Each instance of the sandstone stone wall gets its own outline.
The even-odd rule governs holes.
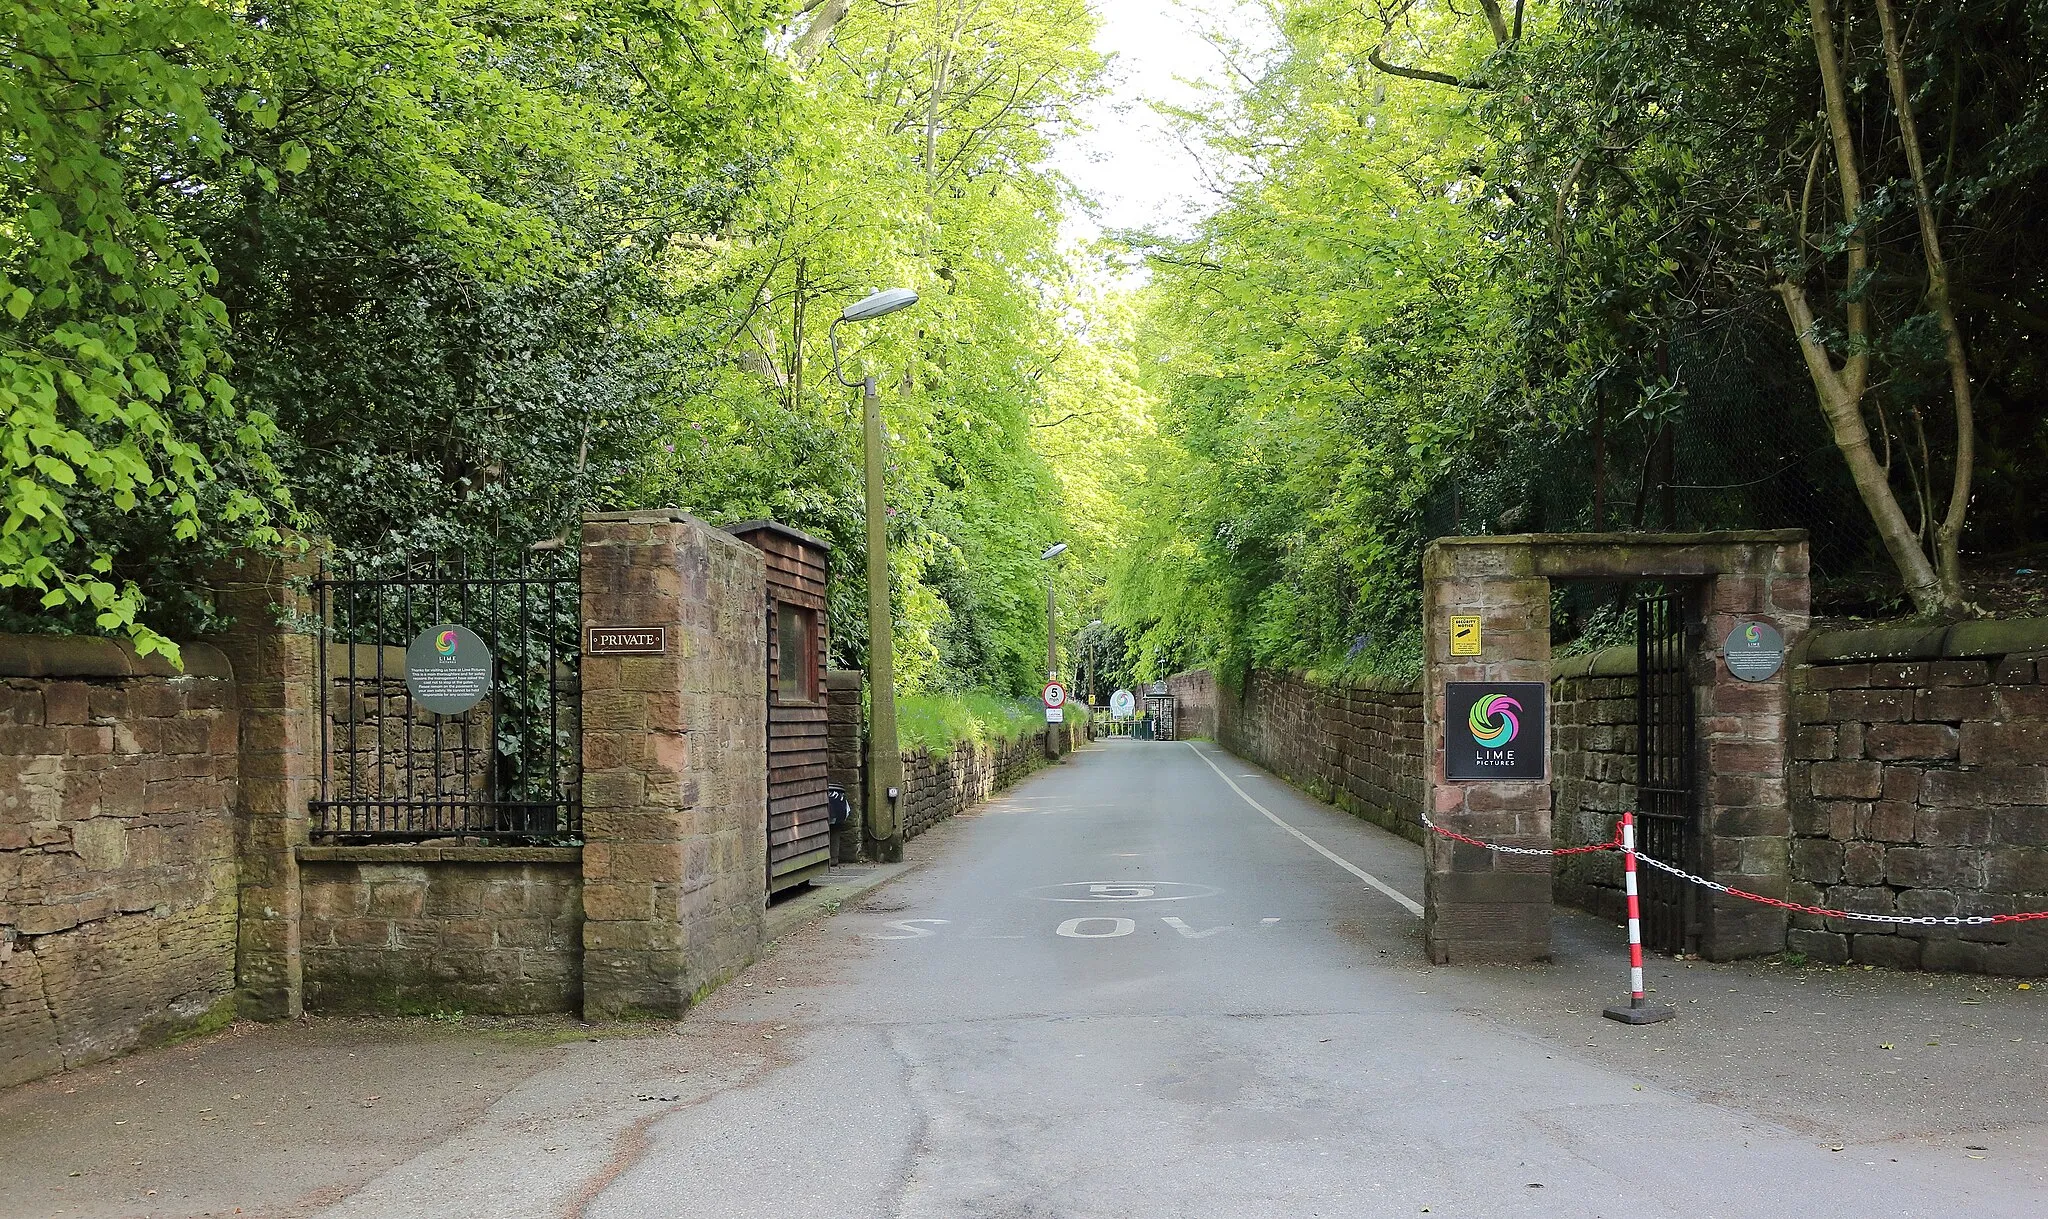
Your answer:
[[[300,849],[302,947],[306,1010],[325,1013],[408,1013],[461,1010],[474,1013],[521,1014],[580,1011],[582,1004],[582,851],[573,847],[315,846]]]
[[[940,822],[978,804],[1046,764],[1056,756],[1070,752],[1083,733],[1073,725],[1052,726],[997,745],[978,746],[962,741],[946,754],[934,755],[922,749],[902,754],[905,777],[902,804],[905,840],[917,836]]]
[[[590,1018],[678,1017],[703,993],[748,963],[764,943],[767,833],[767,712],[764,561],[760,551],[679,511],[588,514],[583,527],[581,612],[584,626],[664,626],[668,651],[656,656],[585,656],[582,661],[585,834],[583,861],[585,1015]]]
[[[2048,621],[2031,620],[1924,629],[1816,633],[1791,659],[1792,740],[1787,772],[1789,899],[1857,911],[1941,917],[2048,910]],[[1411,837],[1419,835],[1422,723],[1412,689],[1321,685],[1293,674],[1254,671],[1244,691],[1220,691],[1218,741],[1324,799]],[[1608,841],[1619,813],[1635,803],[1635,648],[1624,646],[1552,664],[1552,835],[1557,847]],[[1794,915],[1783,945],[1820,961],[2048,976],[2048,920],[1980,927],[1891,928]],[[1552,873],[1554,900],[1607,917],[1622,917],[1619,857],[1596,853],[1558,859]]]
[[[2048,910],[2048,621],[1971,624],[1934,632],[1864,631],[1819,638],[1794,676],[1791,869],[1793,901],[1855,911],[1941,917]],[[1817,960],[2041,976],[2048,973],[2048,921],[1973,927],[1891,927],[1796,916],[1787,944]]]
[[[1216,739],[1218,732],[1218,687],[1214,674],[1207,670],[1195,670],[1174,675],[1168,682],[1168,692],[1176,698],[1177,736],[1183,740],[1201,738]]]
[[[1333,685],[1312,682],[1297,674],[1253,670],[1243,690],[1222,689],[1215,698],[1218,742],[1319,797],[1418,843],[1424,835],[1419,816],[1424,796],[1425,762],[1422,746],[1422,708],[1418,684],[1380,679]],[[1183,689],[1191,686],[1184,675],[1173,680]]]
[[[1390,680],[1326,686],[1293,674],[1256,670],[1242,694],[1226,690],[1215,701],[1220,743],[1310,792],[1376,824],[1419,842],[1424,763],[1419,685]],[[1627,646],[1557,662],[1552,687],[1554,835],[1559,846],[1607,841],[1613,834],[1613,818],[1633,800],[1635,733],[1635,648]],[[1563,859],[1554,877],[1555,899],[1605,915],[1620,910],[1620,869],[1613,855],[1589,854]],[[1178,674],[1172,681],[1173,691],[1214,689],[1214,683],[1193,680],[1202,674]]]
[[[1631,644],[1555,662],[1551,690],[1553,841],[1559,848],[1611,841],[1619,814],[1634,807],[1637,745],[1636,648]],[[1610,853],[1587,853],[1556,858],[1553,869],[1553,900],[1614,919],[1626,917],[1620,856]]]
[[[187,644],[182,675],[158,658],[138,658],[128,646],[103,639],[0,637],[0,1086],[101,1059],[231,1017],[235,979],[237,892],[234,825],[239,717],[227,662],[218,650]]]

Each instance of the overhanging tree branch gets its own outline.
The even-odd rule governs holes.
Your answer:
[[[1456,76],[1427,69],[1407,67],[1389,63],[1381,56],[1381,48],[1377,47],[1368,52],[1367,58],[1369,63],[1379,70],[1393,76],[1469,89],[1483,89],[1489,86],[1466,80]]]

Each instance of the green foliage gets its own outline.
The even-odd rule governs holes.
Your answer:
[[[1569,11],[1552,34],[1522,47],[1502,71],[1513,82],[1477,107],[1495,153],[1494,175],[1516,184],[1525,205],[1502,212],[1501,237],[1516,278],[1520,335],[1531,375],[1560,415],[1581,415],[1598,400],[1654,418],[1681,413],[1711,351],[1682,352],[1688,338],[1705,333],[1772,335],[1782,364],[1798,366],[1784,310],[1772,287],[1785,279],[1802,283],[1836,315],[1853,300],[1872,310],[1873,399],[1864,413],[1907,510],[1929,521],[1939,516],[1955,455],[1947,366],[1930,304],[1909,175],[1886,82],[1875,12],[1860,5],[1836,8],[1865,203],[1856,216],[1841,213],[1807,6],[1792,0],[1727,0],[1683,6],[1626,0]],[[1974,549],[2001,549],[2039,537],[2046,523],[2035,493],[2041,454],[2037,287],[2048,250],[2030,217],[2047,147],[2037,121],[2048,71],[2048,6],[2037,0],[2001,0],[1985,4],[1899,3],[1917,112],[1976,387],[1978,425],[1990,445],[1978,465],[1978,494],[1997,505],[1972,521]],[[1870,245],[1873,269],[1852,284],[1842,257],[1853,233]],[[1844,334],[1823,334],[1840,358],[1849,352]],[[1786,521],[1825,529],[1824,519]]]
[[[1438,534],[1629,528],[1810,528],[1823,606],[1866,607],[1852,574],[1885,561],[1822,418],[1775,285],[1798,279],[1837,313],[1851,300],[1872,308],[1873,387],[1865,412],[1900,498],[1931,533],[1955,462],[1946,370],[1872,10],[1842,10],[1867,204],[1856,216],[1840,214],[1806,6],[1793,0],[1531,6],[1497,36],[1482,13],[1430,1],[1365,10],[1334,0],[1284,0],[1267,8],[1278,34],[1270,45],[1231,48],[1243,75],[1182,118],[1190,144],[1211,150],[1224,201],[1188,238],[1126,235],[1151,268],[1135,340],[1158,431],[1129,481],[1129,540],[1112,564],[1107,617],[1129,638],[1139,678],[1206,663],[1235,679],[1249,665],[1403,675],[1420,665],[1420,548]],[[1977,386],[1980,496],[1998,506],[1972,515],[1973,546],[1991,550],[2039,541],[2048,447],[2038,343],[2027,342],[2048,250],[2027,213],[2047,166],[2048,4],[2035,0],[1956,5],[1901,3],[1913,83]],[[1607,638],[1627,626],[1611,607],[1565,600],[1555,618],[1559,632]],[[1877,251],[1876,271],[1853,283],[1842,275],[1844,248],[1859,233]]]
[[[941,755],[963,742],[982,747],[1012,741],[1045,727],[1045,710],[1037,700],[1021,700],[986,692],[949,693],[900,697],[897,706],[899,740],[905,750],[923,749]],[[1072,703],[1065,712],[1071,724],[1086,723],[1087,711]]]
[[[1141,678],[1208,661],[1235,672],[1249,665],[1399,664],[1417,611],[1418,504],[1474,436],[1513,420],[1514,408],[1487,388],[1506,323],[1466,170],[1479,146],[1462,98],[1433,85],[1387,78],[1364,62],[1384,32],[1344,18],[1335,6],[1301,3],[1283,8],[1283,43],[1254,85],[1193,120],[1202,138],[1241,167],[1227,202],[1189,242],[1147,241],[1155,278],[1148,292],[1144,366],[1158,373],[1162,440],[1141,492],[1148,509],[1121,568],[1112,614],[1135,638]]]
[[[570,9],[533,0],[273,0],[259,4],[8,3],[7,160],[0,174],[9,512],[0,551],[1,627],[128,630],[148,647],[208,625],[204,569],[224,546],[262,535],[276,513],[334,541],[337,564],[386,571],[434,555],[499,555],[568,542],[583,511],[671,503],[718,521],[770,515],[833,543],[833,656],[844,665],[866,659],[856,396],[829,378],[828,323],[846,303],[889,283],[919,287],[917,314],[847,330],[847,370],[882,376],[891,443],[889,499],[902,686],[911,690],[1035,690],[1044,651],[1042,548],[1073,529],[1039,427],[1066,401],[1057,365],[1072,346],[1070,275],[1056,228],[1068,193],[1045,157],[1100,68],[1083,0],[1045,0],[997,9],[958,0],[813,6],[640,0]],[[89,612],[62,618],[38,602],[63,599]]]
[[[833,543],[832,651],[835,663],[862,667],[866,653],[858,393],[835,379],[829,327],[843,307],[883,286],[913,286],[923,298],[914,311],[840,328],[844,375],[879,377],[890,453],[887,473],[897,685],[907,691],[1034,691],[1044,675],[1043,549],[1067,532],[1059,484],[1033,433],[1053,410],[1068,333],[1061,319],[1069,274],[1056,240],[1064,187],[1043,164],[1053,139],[1099,70],[1089,9],[1077,0],[1046,0],[997,8],[954,0],[910,6],[856,3],[817,57],[795,64],[779,160],[715,254],[726,291],[697,316],[728,345],[699,391],[661,403],[674,451],[664,445],[635,496],[686,505],[715,519],[770,515]]]
[[[269,129],[228,121],[237,141],[311,150],[305,170],[272,193],[233,183],[193,202],[187,216],[222,268],[221,294],[237,324],[233,352],[243,393],[281,421],[280,457],[315,529],[336,539],[340,561],[388,566],[419,554],[508,552],[568,534],[584,509],[620,505],[658,440],[661,397],[692,392],[705,375],[707,337],[687,314],[706,286],[679,250],[728,224],[764,158],[780,81],[764,50],[764,18],[669,3],[612,4],[578,12],[526,0],[482,6],[457,0],[298,0],[244,36],[244,54],[266,65],[278,94],[292,99]]]
[[[274,186],[274,170],[232,150],[209,96],[232,96],[252,126],[274,125],[278,111],[233,62],[235,27],[213,4],[175,0],[9,0],[0,6],[0,142],[0,308],[0,413],[4,413],[5,502],[0,527],[0,615],[19,620],[35,606],[50,623],[126,633],[143,653],[177,651],[143,620],[143,591],[114,568],[123,535],[138,529],[187,547],[223,532],[231,538],[274,539],[269,515],[282,497],[262,447],[273,431],[269,417],[237,406],[222,344],[228,317],[212,289],[217,275],[205,249],[172,221],[175,200],[214,173],[243,173]]]

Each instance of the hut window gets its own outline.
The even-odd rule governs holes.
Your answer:
[[[779,601],[777,609],[778,649],[778,696],[782,701],[813,702],[817,700],[817,653],[816,612],[808,608]]]

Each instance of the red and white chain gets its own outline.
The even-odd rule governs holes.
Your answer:
[[[1867,923],[1908,926],[1981,926],[2048,919],[2048,910],[1992,915],[1956,916],[1916,916],[1860,912],[1791,902],[1750,892],[1701,876],[1637,850],[1634,854],[1640,862],[1685,881],[1729,896],[1802,914]],[[1439,835],[1498,853],[1527,856],[1554,856],[1606,851],[1620,851],[1623,847],[1621,827],[1617,826],[1614,840],[1601,844],[1566,848],[1528,848],[1492,843],[1436,825],[1425,812],[1420,818],[1425,828]]]
[[[1621,829],[1617,826],[1614,838],[1607,842],[1592,845],[1563,848],[1535,848],[1511,846],[1489,842],[1438,826],[1423,812],[1421,819],[1423,826],[1430,831],[1445,837],[1501,854],[1529,856],[1555,856],[1615,850],[1620,850],[1622,843]]]
[[[1968,916],[1915,916],[1859,912],[1797,903],[1756,894],[1702,877],[1638,851],[1637,856],[1641,862],[1688,882],[1741,899],[1794,912],[1829,918],[1893,925],[1932,926],[1977,926],[2048,919],[2048,911]]]

